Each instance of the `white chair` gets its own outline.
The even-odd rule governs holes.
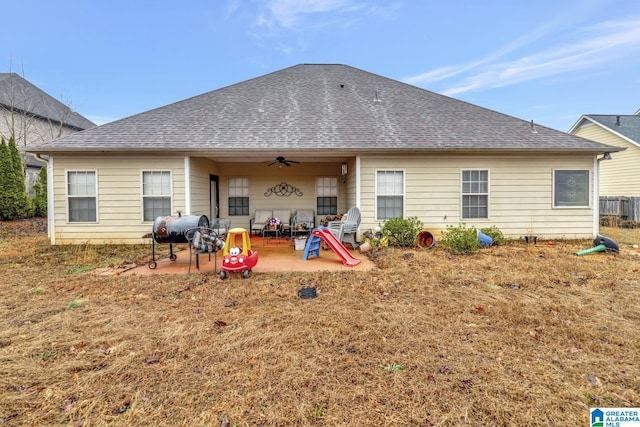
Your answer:
[[[280,222],[280,235],[285,236],[289,235],[291,231],[291,210],[277,210],[273,209],[273,218],[277,218]]]
[[[262,235],[262,232],[265,227],[267,223],[273,216],[273,211],[269,210],[256,210],[253,217],[250,220],[250,233],[253,234]]]
[[[292,234],[296,234],[296,231],[302,231],[298,229],[305,230],[308,234],[315,226],[315,211],[312,209],[298,209],[293,219],[292,228]]]
[[[349,243],[355,249],[359,247],[359,245],[356,240],[357,233],[361,220],[361,214],[359,208],[353,206],[342,219],[341,221],[330,221],[327,226],[333,235],[342,243]]]

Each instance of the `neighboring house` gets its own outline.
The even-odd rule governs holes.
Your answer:
[[[582,116],[569,131],[570,134],[578,136],[613,146],[626,149],[615,155],[611,161],[601,162],[600,169],[599,196],[615,196],[640,197],[640,116],[637,112],[635,115],[600,115],[590,114]]]
[[[19,149],[24,152],[26,147],[44,142],[96,126],[95,124],[72,110],[67,106],[47,94],[16,73],[0,73],[0,137],[8,141],[12,135]],[[26,178],[28,192],[37,180],[38,174],[45,163],[31,155],[23,157],[27,173]]]
[[[250,217],[256,209],[315,209],[318,220],[356,205],[361,211],[360,234],[394,217],[419,217],[425,228],[436,233],[461,223],[478,227],[498,226],[509,238],[532,234],[545,238],[593,238],[598,232],[597,192],[598,158],[619,148],[580,138],[345,65],[304,65],[291,67],[32,147],[33,152],[49,156],[49,231],[52,244],[83,243],[139,243],[151,231],[156,217],[181,213],[231,218],[233,227],[249,228]],[[279,156],[299,162],[286,164],[273,160]]]

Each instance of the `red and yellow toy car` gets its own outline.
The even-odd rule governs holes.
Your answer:
[[[224,280],[228,275],[228,273],[234,272],[241,273],[243,278],[249,278],[253,267],[258,263],[258,251],[251,251],[251,242],[249,233],[246,229],[240,228],[234,228],[228,231],[227,237],[223,251],[223,257],[220,275],[220,278]]]

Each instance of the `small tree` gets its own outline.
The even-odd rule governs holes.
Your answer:
[[[26,192],[24,175],[23,173],[21,157],[13,139],[11,138],[8,145],[3,138],[0,144],[0,219],[15,219],[21,217],[25,217],[31,215],[31,205],[30,200]]]

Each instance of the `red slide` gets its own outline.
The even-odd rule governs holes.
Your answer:
[[[348,266],[354,266],[360,264],[361,260],[354,257],[338,239],[326,228],[318,228],[312,230],[312,234],[321,238],[325,241],[328,245],[342,260],[343,265]]]

